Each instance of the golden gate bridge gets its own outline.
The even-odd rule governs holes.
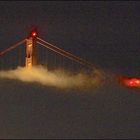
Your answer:
[[[57,67],[63,67],[67,68],[68,66],[71,70],[75,71],[77,69],[85,69],[91,70],[95,69],[95,66],[91,63],[84,59],[75,55],[56,46],[50,43],[39,37],[38,38],[38,33],[36,30],[32,30],[27,38],[24,39],[20,41],[6,49],[0,52],[0,70],[14,69],[18,67],[16,66],[22,66],[28,68],[26,69],[30,69],[33,67],[39,65],[50,66],[51,68],[55,68],[57,64],[58,65],[62,65]],[[66,58],[68,59],[63,59]]]
[[[0,52],[0,70],[8,70],[15,69],[19,66],[24,67],[28,69],[32,69],[32,67],[40,65],[46,66],[48,68],[46,69],[60,68],[69,69],[73,72],[75,72],[83,70],[87,72],[92,72],[95,70],[101,71],[102,70],[88,61],[71,53],[52,44],[39,37],[38,38],[38,33],[36,30],[32,30],[27,38],[24,39],[20,41],[6,49]],[[122,82],[125,86],[132,87],[140,87],[140,79],[135,77],[129,78],[124,77],[126,78],[121,78],[121,84]]]

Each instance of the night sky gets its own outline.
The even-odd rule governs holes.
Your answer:
[[[140,76],[140,66],[139,62],[140,58],[140,2],[136,1],[114,1],[71,1],[67,2],[61,1],[57,2],[53,1],[23,1],[19,2],[1,1],[0,4],[0,52],[17,42],[27,37],[32,27],[37,26],[40,37],[49,42],[88,60],[108,73],[119,75]],[[79,91],[75,90],[65,91],[50,87],[46,87],[36,83],[26,83],[15,80],[0,79],[0,138],[83,138],[140,138],[140,89],[130,89],[122,86],[116,81],[108,82],[98,89],[89,91]]]

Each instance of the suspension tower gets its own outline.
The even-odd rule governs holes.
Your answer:
[[[26,53],[25,64],[26,68],[32,69],[31,68],[36,65],[37,65],[37,57],[36,46],[36,42],[37,32],[38,31],[34,30],[29,34],[29,36],[26,40]]]

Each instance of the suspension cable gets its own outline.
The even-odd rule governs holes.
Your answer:
[[[1,56],[14,49],[25,42],[27,40],[25,39],[21,41],[10,47],[1,52],[0,51],[0,56]]]
[[[93,66],[93,64],[88,62],[85,60],[70,53],[58,47],[53,45],[46,41],[45,41],[42,39],[38,37],[37,38],[37,39],[45,43],[50,46],[54,47],[55,49],[59,49],[57,50],[64,52],[62,53],[66,53],[66,54],[71,56],[79,60],[80,61],[84,62],[82,63],[87,63],[89,65]]]
[[[37,43],[53,51],[57,53],[70,59],[76,62],[89,67],[92,68],[94,68],[90,66],[92,65],[88,65],[84,62],[80,61],[75,58],[72,58],[72,56],[69,56],[63,53],[56,50],[57,49],[51,48],[51,47],[41,43],[42,42],[37,41]]]

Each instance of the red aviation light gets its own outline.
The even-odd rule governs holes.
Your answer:
[[[32,38],[33,37],[37,37],[37,33],[38,32],[34,31],[32,32],[31,33]]]
[[[140,79],[136,78],[123,78],[122,81],[123,84],[128,87],[139,87],[140,89]]]
[[[28,38],[30,38],[30,37],[34,39],[37,38],[38,34],[38,30],[37,27],[32,27],[32,28],[29,33]]]

